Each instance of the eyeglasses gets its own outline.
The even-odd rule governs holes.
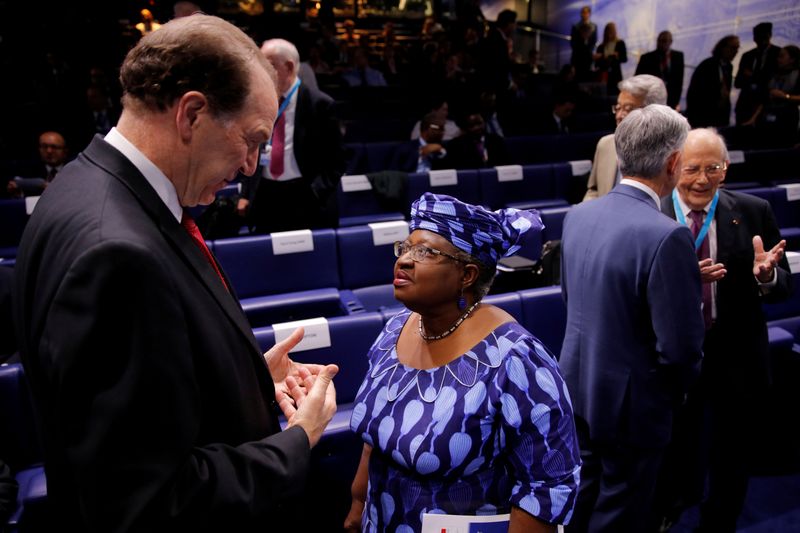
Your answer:
[[[396,241],[394,244],[394,255],[398,258],[410,252],[411,259],[416,262],[422,262],[434,255],[439,255],[447,257],[460,262],[467,262],[450,254],[419,244],[411,244],[406,242]]]
[[[684,167],[681,173],[690,177],[697,176],[702,170],[706,176],[713,179],[721,177],[727,168],[727,164],[715,164],[709,165],[702,169],[698,166],[694,166]]]
[[[639,108],[638,106],[634,106],[629,104],[623,105],[616,104],[611,106],[612,113],[616,114],[620,111],[625,111],[623,112],[629,113],[634,110]]]

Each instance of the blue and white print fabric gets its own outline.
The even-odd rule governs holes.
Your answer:
[[[538,212],[534,210],[519,210],[511,208],[491,211],[480,206],[468,204],[450,196],[425,193],[411,205],[410,231],[420,229],[432,231],[444,237],[456,247],[478,259],[487,267],[494,268],[500,258],[512,255],[520,249],[520,239],[529,230],[540,230],[544,227]]]
[[[366,532],[420,532],[422,513],[492,515],[510,512],[511,506],[517,506],[546,522],[566,523],[571,516],[579,483],[580,457],[569,396],[556,363],[544,346],[518,323],[504,323],[471,350],[443,367],[420,371],[398,362],[396,348],[397,338],[411,312],[406,309],[388,322],[369,352],[370,369],[358,392],[351,420],[351,429],[373,448],[369,466],[369,489],[361,528]]]

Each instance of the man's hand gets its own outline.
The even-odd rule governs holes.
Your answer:
[[[699,266],[700,270],[702,283],[712,283],[720,280],[726,275],[727,271],[722,263],[713,263],[712,259],[708,258],[699,262]]]
[[[420,148],[420,152],[422,156],[427,156],[433,153],[438,153],[442,151],[443,147],[441,144],[435,143],[430,143]]]
[[[759,235],[753,236],[754,260],[753,273],[760,283],[769,283],[774,278],[774,270],[781,258],[783,257],[786,244],[786,240],[782,240],[767,252],[764,249],[763,241]]]
[[[336,394],[332,379],[339,370],[337,365],[327,365],[316,375],[307,374],[302,383],[292,376],[286,377],[286,384],[290,393],[279,393],[278,401],[288,420],[287,428],[297,425],[303,428],[307,434],[311,448],[315,446],[319,441],[325,428],[328,424],[336,411]]]
[[[304,384],[307,376],[317,376],[322,369],[322,365],[296,363],[289,358],[288,354],[303,338],[305,330],[301,327],[293,331],[291,335],[274,346],[264,354],[271,376],[275,385],[276,399],[280,405],[283,396],[289,393],[289,388],[286,382],[288,377],[293,377],[297,383]]]
[[[246,215],[249,207],[249,200],[248,200],[244,198],[240,198],[237,203],[237,207],[236,209],[238,214],[243,217]]]

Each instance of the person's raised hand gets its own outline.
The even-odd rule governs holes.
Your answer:
[[[338,371],[338,365],[325,365],[317,375],[307,374],[302,385],[291,375],[286,380],[288,391],[278,400],[288,420],[287,428],[297,425],[305,429],[311,447],[315,446],[319,441],[325,428],[332,418],[336,411],[336,392],[332,380]],[[291,396],[291,401],[287,396]],[[292,399],[296,409],[292,404]]]
[[[764,250],[763,240],[757,235],[753,237],[754,258],[753,273],[760,283],[768,283],[773,279],[775,267],[783,256],[785,251],[786,241],[782,240],[768,251]]]

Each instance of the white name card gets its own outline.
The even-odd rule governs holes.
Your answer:
[[[40,198],[40,196],[29,196],[25,198],[25,202],[26,214],[31,215],[34,209]]]
[[[447,169],[443,170],[433,170],[429,171],[429,181],[431,187],[436,187],[456,185],[458,184],[457,171],[454,169]]]
[[[504,165],[500,166],[496,166],[497,176],[499,182],[514,181],[519,181],[523,180],[523,176],[522,167],[519,165]]]
[[[327,320],[323,317],[273,324],[273,329],[276,343],[283,341],[298,327],[304,327],[304,337],[294,348],[290,350],[290,353],[322,348],[330,347],[331,343],[329,327]]]
[[[272,242],[272,250],[274,255],[279,255],[312,251],[314,250],[313,238],[311,230],[307,229],[305,230],[300,230],[281,232],[277,232],[270,234]]]
[[[800,184],[796,183],[791,184],[784,184],[779,186],[786,190],[787,201],[795,201],[800,200]]]
[[[800,252],[786,251],[785,253],[790,267],[790,271],[794,274],[795,273],[800,273]]]
[[[745,156],[743,151],[739,150],[733,150],[729,152],[729,156],[730,164],[739,164],[745,162]]]
[[[422,526],[421,533],[439,533],[443,532],[452,533],[492,533],[507,532],[510,520],[510,514],[485,516],[457,515],[436,514],[424,513],[422,517]]]
[[[353,192],[371,190],[372,187],[366,175],[351,175],[349,176],[342,176],[341,181],[341,187],[344,192]]]
[[[591,171],[592,165],[592,161],[588,160],[577,160],[573,161],[569,161],[571,168],[573,176],[581,176],[587,174]]]
[[[367,224],[372,231],[373,243],[376,246],[390,244],[396,241],[403,241],[408,237],[409,233],[408,222],[402,221],[395,221]]]

